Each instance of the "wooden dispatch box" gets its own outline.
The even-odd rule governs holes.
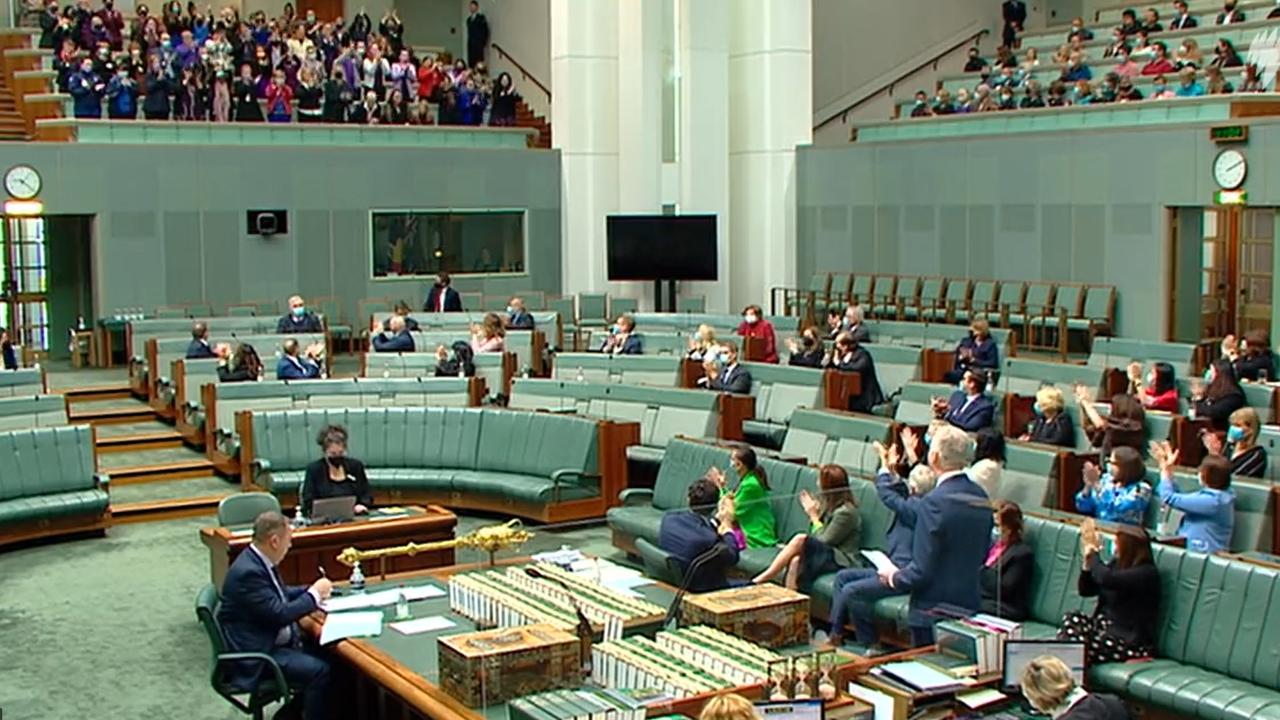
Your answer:
[[[479,707],[506,702],[510,699],[547,690],[580,686],[582,682],[579,639],[574,635],[546,624],[537,624],[467,633],[438,638],[438,649],[440,685],[445,691],[469,707]]]
[[[707,625],[765,647],[775,648],[806,643],[809,639],[809,596],[775,585],[763,584],[728,589],[696,595],[685,595],[681,607],[681,620],[684,625]]]

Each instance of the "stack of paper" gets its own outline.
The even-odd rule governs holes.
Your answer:
[[[326,645],[347,638],[376,636],[381,634],[383,617],[381,611],[330,613],[326,618],[321,632],[320,645]]]
[[[389,606],[396,603],[402,592],[410,602],[427,599],[446,596],[445,590],[433,585],[419,585],[400,588],[392,588],[370,593],[362,593],[330,598],[321,604],[321,609],[327,612],[337,612]]]
[[[930,694],[949,692],[957,690],[965,686],[958,679],[950,674],[917,661],[905,661],[882,664],[872,670],[889,676],[921,693]]]
[[[412,620],[390,623],[391,628],[403,634],[411,635],[448,629],[457,626],[453,621],[443,616],[429,616]]]

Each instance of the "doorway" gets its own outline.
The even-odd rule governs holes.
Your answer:
[[[66,358],[69,354],[67,339],[71,329],[93,321],[90,245],[92,216],[60,216],[4,217],[0,241],[0,324],[9,329],[11,338],[33,357]]]
[[[296,13],[299,17],[304,17],[309,10],[315,11],[317,19],[323,23],[340,17],[351,18],[344,14],[344,0],[298,0],[297,4]],[[380,18],[372,17],[373,22],[377,23]]]
[[[1270,332],[1275,225],[1275,208],[1224,207],[1205,209],[1201,258],[1201,316],[1202,338],[1221,338],[1228,334],[1242,335],[1250,330],[1259,329]]]

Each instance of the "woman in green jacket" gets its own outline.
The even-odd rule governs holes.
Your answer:
[[[737,523],[745,536],[748,548],[772,547],[778,544],[767,476],[763,468],[759,466],[754,450],[745,444],[734,449],[731,456],[731,464],[739,479],[737,489],[727,489],[727,480],[721,470],[712,467],[707,474],[720,488],[722,501],[730,504]]]
[[[778,554],[769,568],[753,579],[756,584],[769,582],[786,568],[786,587],[795,590],[802,584],[808,586],[820,575],[853,566],[860,551],[861,521],[857,504],[850,490],[847,473],[840,465],[828,464],[821,467],[819,473],[819,498],[815,498],[806,490],[800,491],[799,502],[810,520],[810,533],[797,533]]]

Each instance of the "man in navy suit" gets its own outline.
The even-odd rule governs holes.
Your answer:
[[[191,333],[193,338],[186,351],[185,359],[210,359],[219,357],[208,341],[208,331],[207,324],[203,322],[193,322]]]
[[[971,368],[966,370],[962,382],[964,388],[953,393],[949,399],[933,398],[932,405],[935,416],[966,432],[974,432],[992,425],[995,411],[994,402],[984,394],[987,381],[987,373],[977,368]]]
[[[704,360],[705,377],[698,380],[698,383],[711,390],[736,394],[749,395],[752,387],[752,377],[749,371],[740,366],[737,345],[732,342],[726,342],[721,344],[724,353],[722,363],[718,363],[713,359]]]
[[[300,296],[295,295],[288,298],[289,312],[280,318],[277,325],[277,334],[306,333],[320,333],[324,331],[323,323],[319,316],[307,310],[304,299]]]
[[[635,320],[629,315],[625,314],[618,317],[608,336],[602,345],[601,352],[609,354],[631,354],[638,355],[643,353],[642,342],[640,338],[635,332]]]
[[[222,588],[218,619],[230,650],[238,652],[257,652],[272,655],[290,685],[298,690],[305,720],[321,720],[330,717],[328,698],[329,663],[303,647],[298,620],[316,610],[331,593],[332,583],[322,577],[308,587],[284,585],[277,568],[290,549],[292,528],[279,512],[267,511],[255,518],[251,545],[240,554],[228,569]],[[236,686],[251,690],[263,676],[263,663],[243,660],[234,667],[228,680]]]
[[[989,497],[964,471],[971,458],[971,441],[960,429],[943,426],[934,431],[929,447],[928,464],[938,475],[936,487],[922,499],[917,509],[912,544],[912,561],[904,568],[881,571],[880,579],[889,588],[910,594],[909,626],[913,647],[933,643],[933,624],[942,618],[935,614],[935,609],[972,614],[978,611],[981,603],[979,577],[990,545],[993,520]]]
[[[276,375],[278,380],[293,380],[317,378],[321,376],[321,368],[317,358],[323,350],[323,345],[315,344],[306,348],[304,353],[296,339],[291,338],[282,344],[282,354],[277,364]]]
[[[669,510],[661,517],[658,544],[660,548],[674,556],[686,573],[695,559],[715,549],[716,553],[703,563],[688,583],[688,590],[695,593],[722,589],[728,586],[726,572],[736,564],[739,558],[738,545],[732,533],[732,525],[727,514],[721,511],[719,486],[712,480],[704,477],[693,482],[687,490],[689,509]]]
[[[451,278],[448,272],[440,271],[437,275],[437,279],[429,293],[422,309],[427,312],[461,312],[463,309],[459,293],[451,287]]]
[[[407,326],[405,317],[397,314],[390,318],[386,327],[377,327],[371,337],[371,343],[375,352],[413,352],[415,348],[414,340]]]
[[[506,325],[507,329],[522,330],[533,330],[535,327],[535,321],[533,317],[526,309],[522,298],[516,297],[512,297],[507,308],[507,318]]]

